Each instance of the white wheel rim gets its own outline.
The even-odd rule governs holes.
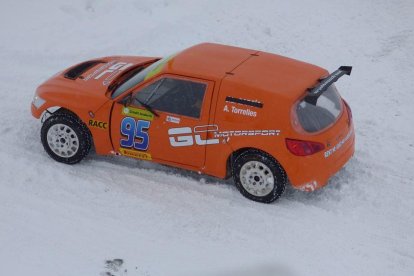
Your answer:
[[[249,194],[262,197],[267,195],[271,193],[274,188],[275,182],[274,176],[270,168],[261,162],[257,161],[249,161],[242,166],[240,172],[240,180],[243,187]]]
[[[70,127],[64,124],[55,124],[48,129],[47,136],[47,141],[50,148],[54,153],[60,157],[67,158],[74,156],[77,152],[79,148],[79,140],[77,135],[74,130]]]

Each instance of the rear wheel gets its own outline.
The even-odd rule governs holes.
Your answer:
[[[89,131],[85,124],[74,115],[66,113],[59,113],[48,118],[44,123],[41,130],[41,141],[47,153],[56,161],[68,164],[74,164],[79,162],[89,153],[92,143]]]
[[[241,194],[252,200],[264,203],[270,203],[278,199],[284,192],[287,181],[286,173],[278,162],[269,154],[256,150],[247,150],[239,155],[233,162],[232,173],[234,181]]]

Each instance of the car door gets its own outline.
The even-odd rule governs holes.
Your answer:
[[[111,138],[115,151],[122,155],[147,160],[170,164],[182,165],[189,168],[200,169],[205,163],[205,145],[218,143],[218,139],[213,139],[207,136],[213,127],[208,125],[211,101],[214,82],[210,81],[171,75],[162,75],[134,90],[128,104],[114,103],[111,119]]]

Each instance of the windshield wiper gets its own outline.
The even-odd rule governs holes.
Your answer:
[[[157,117],[159,117],[159,115],[151,106],[146,103],[145,103],[140,100],[136,98],[135,100],[139,103],[147,110]]]

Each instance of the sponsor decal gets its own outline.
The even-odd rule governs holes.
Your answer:
[[[96,80],[100,79],[101,77],[106,76],[106,77],[103,81],[103,85],[107,86],[111,83],[114,78],[121,72],[134,65],[132,63],[120,62],[113,61],[108,63],[107,63],[100,67],[91,74],[87,76],[84,80],[86,81],[92,78]]]
[[[224,137],[243,136],[279,136],[279,135],[281,131],[279,130],[270,129],[268,130],[235,130],[216,132],[213,137]]]
[[[137,151],[123,148],[120,148],[119,151],[122,155],[129,157],[146,160],[150,161],[151,159],[152,161],[152,157],[150,153]]]
[[[131,107],[124,107],[122,110],[122,114],[128,116],[129,116],[140,119],[144,119],[150,121],[152,121],[154,117],[154,114],[153,114],[147,110],[140,109]]]
[[[351,137],[353,133],[353,130],[351,129],[346,136],[330,149],[324,152],[324,157],[327,158],[331,156],[332,155],[344,145]]]
[[[220,139],[209,139],[203,140],[200,133],[212,132],[216,132],[218,128],[217,125],[206,125],[204,126],[197,126],[193,129],[189,127],[176,128],[172,128],[168,130],[169,139],[171,146],[175,147],[190,146],[194,145],[194,140],[197,145],[205,145],[218,144]],[[194,136],[193,134],[194,131]]]
[[[238,108],[234,106],[230,106],[230,109],[228,105],[225,105],[223,109],[224,112],[230,112],[234,114],[242,115],[246,116],[255,117],[257,116],[257,112],[255,111],[253,111],[248,108],[246,109],[242,108]]]
[[[142,151],[147,151],[149,144],[149,138],[148,130],[150,126],[150,122],[145,120],[136,120],[131,117],[125,117],[121,122],[121,126],[120,130],[122,135],[122,139],[120,141],[120,146],[123,148],[131,148]]]
[[[88,125],[92,127],[101,128],[99,129],[104,129],[106,130],[108,126],[108,123],[106,122],[104,122],[96,120],[91,119],[88,121]]]
[[[227,138],[235,136],[279,136],[281,130],[239,130],[219,131],[218,125],[203,125],[201,126],[196,126],[192,129],[191,127],[171,128],[168,131],[170,145],[174,147],[191,146],[195,144],[198,145],[208,145],[219,144],[219,138]],[[213,138],[209,139],[202,139],[202,133],[212,133]]]
[[[179,124],[180,122],[180,118],[167,115],[166,120],[168,122]]]
[[[87,76],[82,80],[87,81],[101,73],[106,69],[110,67],[111,66],[116,63],[116,61],[113,61],[106,63],[97,68],[96,70]]]

